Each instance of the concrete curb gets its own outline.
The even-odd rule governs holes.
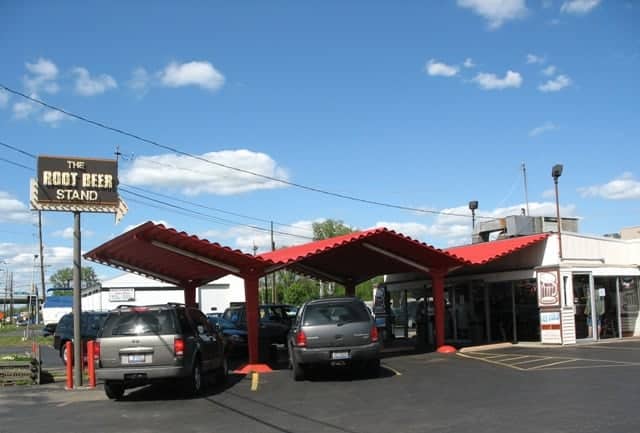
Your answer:
[[[513,343],[507,342],[501,343],[492,344],[477,346],[464,347],[459,350],[460,353],[464,353],[480,351],[500,349],[513,347]]]

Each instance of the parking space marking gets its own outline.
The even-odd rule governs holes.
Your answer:
[[[383,368],[387,369],[391,371],[397,376],[402,376],[402,374],[401,372],[386,364],[383,364]]]
[[[259,373],[255,372],[252,372],[251,381],[251,391],[256,391],[258,390],[259,380]]]
[[[515,354],[499,354],[484,352],[472,352],[470,353],[458,353],[459,356],[467,358],[481,361],[521,371],[533,371],[567,369],[601,368],[606,367],[640,367],[640,362],[635,362],[582,358],[556,356],[528,355],[519,355],[514,357]],[[522,366],[525,364],[532,364],[537,362],[542,363],[537,365]],[[575,364],[573,365],[557,367],[564,364]],[[580,363],[589,363],[589,365],[576,365]]]

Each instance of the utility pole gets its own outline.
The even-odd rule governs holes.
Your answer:
[[[525,201],[526,205],[526,214],[530,216],[529,206],[528,193],[527,180],[525,163],[523,161],[522,163],[522,168],[524,184]]]
[[[13,322],[14,310],[14,305],[13,284],[13,272],[9,272],[9,284],[10,304],[10,308],[9,312],[10,316],[10,323],[15,323]]]
[[[272,274],[272,303],[276,303],[277,301],[276,284],[276,276],[274,271]],[[274,231],[273,230],[273,222],[272,220],[270,225],[271,245],[271,251],[275,251]]]
[[[46,300],[45,275],[44,272],[44,260],[43,249],[42,226],[42,211],[38,209],[38,216],[39,238],[39,245],[40,267],[40,276],[42,292],[42,299],[43,305]]]

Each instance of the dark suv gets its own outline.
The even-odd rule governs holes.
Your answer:
[[[81,337],[83,345],[82,353],[86,356],[86,343],[90,340],[95,340],[106,318],[108,313],[104,312],[82,312],[80,317],[81,327]],[[68,313],[61,317],[56,327],[53,337],[53,348],[58,351],[63,362],[66,366],[67,359],[65,349],[66,341],[73,341],[74,334],[73,327],[73,313]]]
[[[97,339],[95,360],[97,378],[104,382],[104,388],[107,396],[112,399],[120,399],[124,394],[125,389],[150,383],[169,380],[181,382],[188,394],[198,394],[203,391],[205,383],[205,374],[215,371],[217,382],[225,381],[228,371],[227,361],[223,339],[200,310],[179,304],[165,304],[148,306],[122,306],[110,312]]]
[[[341,298],[326,298],[309,301],[301,307],[290,332],[288,342],[290,362],[293,374],[294,380],[303,380],[307,367],[317,365],[337,366],[358,365],[365,367],[366,371],[373,375],[377,374],[380,366],[380,347],[375,321],[364,303],[359,298],[343,297]]]

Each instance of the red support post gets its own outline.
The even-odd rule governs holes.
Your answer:
[[[65,389],[72,390],[74,385],[73,374],[73,352],[74,354],[73,348],[73,344],[71,341],[67,341],[65,345],[66,359],[67,359],[66,368],[66,384]]]
[[[87,358],[88,380],[88,386],[91,388],[96,388],[95,363],[94,357],[95,353],[95,341],[91,340],[87,342]]]
[[[356,295],[356,289],[355,284],[351,283],[346,283],[345,286],[345,294],[346,296],[350,296],[352,297]]]
[[[259,329],[259,313],[258,309],[259,289],[259,284],[257,276],[252,275],[245,277],[245,302],[248,338],[249,364],[257,364],[259,361],[258,335]]]
[[[188,286],[184,288],[185,305],[189,307],[195,307],[196,305],[196,286]]]
[[[434,304],[435,339],[437,349],[444,345],[445,339],[445,311],[444,288],[444,279],[447,271],[442,270],[433,270],[430,272],[432,279],[432,284]]]

